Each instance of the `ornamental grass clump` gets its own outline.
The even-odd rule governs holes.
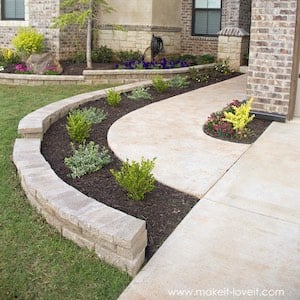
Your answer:
[[[64,160],[66,167],[70,169],[71,173],[69,175],[72,179],[79,178],[85,174],[89,174],[100,170],[104,166],[108,164],[112,161],[108,150],[104,147],[100,150],[98,145],[92,141],[87,144],[84,143],[79,145],[77,149],[72,142],[71,147],[73,155],[70,157],[66,157]]]
[[[151,192],[155,187],[155,179],[152,173],[152,171],[155,165],[155,158],[151,160],[142,158],[140,163],[135,161],[129,162],[128,158],[122,165],[120,171],[116,171],[112,169],[110,171],[115,178],[117,183],[125,190],[126,190],[129,198],[136,201],[144,199],[146,193]]]

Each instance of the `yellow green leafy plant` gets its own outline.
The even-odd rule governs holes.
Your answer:
[[[251,105],[252,105],[254,99],[250,98],[247,102],[242,104],[238,107],[236,106],[232,106],[234,112],[224,112],[224,114],[225,118],[222,120],[232,123],[234,130],[237,132],[243,133],[246,129],[246,125],[253,120],[255,116],[254,114],[250,116]]]
[[[42,34],[37,32],[34,28],[29,27],[25,27],[23,28],[19,28],[18,31],[17,35],[13,38],[12,43],[13,45],[16,49],[18,53],[25,57],[29,57],[31,54],[36,53],[40,53],[43,51],[44,45],[44,39]]]

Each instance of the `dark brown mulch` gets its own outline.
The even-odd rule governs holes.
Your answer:
[[[113,162],[98,172],[84,176],[79,179],[73,179],[68,176],[68,171],[64,165],[64,158],[71,155],[70,142],[65,128],[66,124],[66,118],[64,117],[52,125],[46,133],[42,145],[42,153],[55,171],[59,177],[85,194],[99,201],[124,212],[146,221],[148,234],[148,245],[146,251],[146,259],[150,258],[199,199],[168,187],[157,182],[155,190],[146,196],[144,200],[136,202],[129,199],[126,194],[116,183],[109,171],[111,168],[115,169],[120,169],[121,163],[110,149],[110,154],[113,159]],[[239,74],[232,74],[228,76],[221,76],[217,78],[211,78],[209,82],[204,84],[192,83],[189,88],[183,89],[170,89],[166,92],[162,94],[158,94],[152,87],[150,91],[152,95],[153,99],[149,100],[130,100],[123,94],[120,106],[115,108],[109,107],[103,99],[84,105],[87,107],[94,106],[102,109],[108,113],[108,118],[98,125],[94,125],[91,134],[90,139],[102,146],[108,147],[106,136],[109,128],[115,121],[124,115],[132,111],[149,104],[190,90],[238,75]]]
[[[271,121],[257,118],[255,118],[246,126],[250,129],[250,133],[242,139],[239,138],[234,136],[229,138],[230,137],[218,136],[217,134],[210,131],[203,127],[203,131],[208,135],[218,139],[237,143],[250,144],[256,141],[257,139],[265,130],[271,123]]]
[[[60,62],[63,68],[63,72],[62,75],[82,75],[83,71],[87,68],[86,63],[73,63],[69,61],[62,61]],[[93,63],[93,70],[111,70],[115,69],[115,67],[116,63]]]

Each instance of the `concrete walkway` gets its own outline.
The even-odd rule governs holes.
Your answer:
[[[150,105],[126,115],[113,124],[108,134],[108,143],[118,157],[123,160],[130,159],[139,160],[143,156],[149,158],[157,157],[154,173],[157,180],[169,186],[194,195],[201,198],[238,159],[250,147],[247,145],[225,142],[210,137],[203,133],[202,127],[210,113],[221,109],[234,99],[245,99],[246,81],[246,75],[231,80],[225,81],[219,84],[210,86],[181,95]]]
[[[131,113],[114,124],[109,133],[109,142],[116,154],[122,158],[138,159],[142,156],[149,157],[157,157],[155,175],[157,179],[167,184],[198,196],[202,199],[194,207],[135,278],[119,298],[120,300],[161,299],[248,299],[300,299],[300,130],[300,118],[287,123],[273,123],[256,143],[251,146],[239,145],[220,141],[202,135],[201,126],[210,112],[220,109],[234,98],[243,99],[245,88],[245,76],[237,78],[166,100]]]

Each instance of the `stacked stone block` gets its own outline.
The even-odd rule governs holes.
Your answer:
[[[72,97],[50,104],[27,115],[19,122],[18,133],[23,137],[15,141],[13,153],[13,160],[18,172],[22,186],[29,201],[45,218],[47,222],[56,228],[61,235],[90,250],[95,252],[100,258],[133,276],[137,273],[144,261],[147,242],[147,234],[145,221],[133,217],[103,204],[81,193],[61,180],[55,173],[40,152],[42,138],[49,126],[64,115],[71,109],[77,107],[81,104],[105,97],[107,90],[101,90]],[[117,87],[117,92],[127,92],[144,83]]]
[[[249,96],[252,96],[256,99],[252,107],[256,110],[286,116],[288,112],[291,94],[292,77],[296,22],[297,0],[282,1],[280,0],[253,0],[252,9],[252,18],[249,65],[247,92]]]
[[[98,42],[98,46],[105,45],[112,49],[116,51],[123,50],[130,50],[134,51],[138,50],[143,53],[151,45],[152,34],[159,36],[163,39],[164,44],[164,48],[167,54],[174,53],[180,53],[181,50],[179,41],[180,39],[180,28],[174,27],[155,26],[137,25],[123,25],[122,28],[124,30],[114,30],[112,25],[103,25],[99,27]]]

